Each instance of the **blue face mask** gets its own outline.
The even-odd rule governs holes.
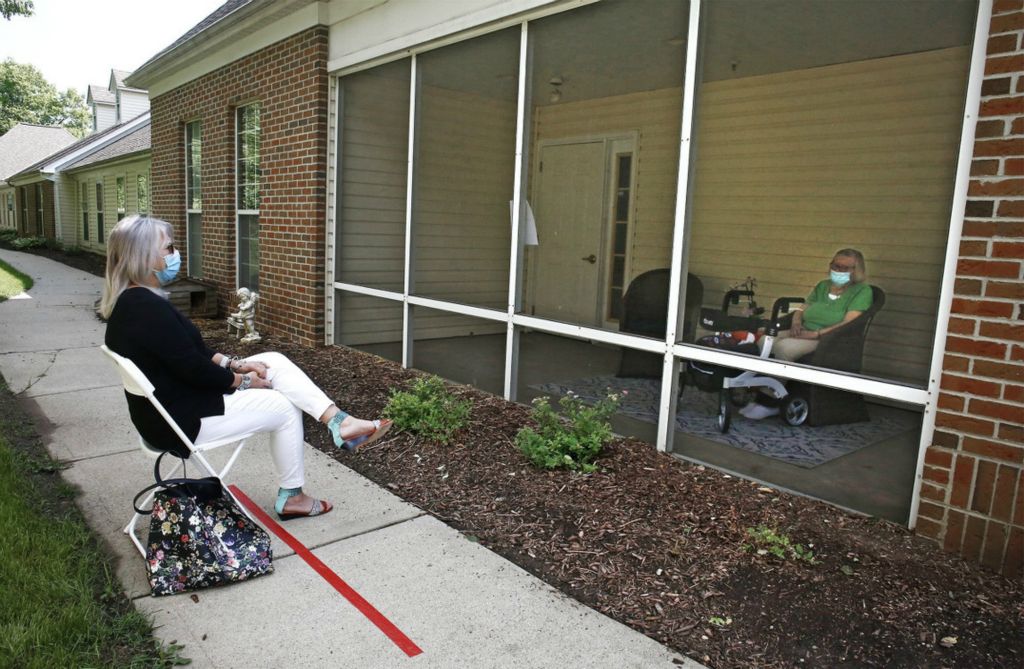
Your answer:
[[[832,283],[837,286],[843,286],[849,283],[851,279],[851,272],[839,272],[831,269],[830,274],[830,278]]]
[[[181,262],[180,254],[176,248],[171,254],[164,257],[166,264],[166,269],[162,270],[154,270],[161,284],[166,284],[174,280],[180,268]]]

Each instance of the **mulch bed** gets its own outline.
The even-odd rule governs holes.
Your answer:
[[[517,430],[530,422],[529,409],[466,386],[453,386],[454,393],[473,402],[471,421],[447,447],[400,432],[351,456],[334,448],[325,429],[307,417],[306,439],[349,467],[462,532],[579,601],[710,667],[875,666],[920,667],[1024,667],[1024,585],[943,553],[939,547],[892,523],[853,515],[826,504],[785,493],[678,460],[634,439],[619,438],[607,446],[594,475],[538,470],[513,446]],[[226,338],[223,321],[196,321],[211,347],[238,355],[276,349],[292,358],[345,410],[362,417],[377,417],[385,405],[391,388],[399,388],[419,374],[389,361],[344,347],[306,348],[269,336],[253,347]],[[812,550],[815,563],[749,551],[747,529],[764,526]]]
[[[513,445],[517,430],[530,422],[529,409],[466,386],[454,385],[454,393],[473,402],[471,421],[447,447],[398,432],[352,456],[334,448],[326,431],[307,416],[306,435],[311,444],[581,602],[710,667],[1024,667],[1024,584],[965,562],[893,523],[849,514],[827,504],[780,492],[657,452],[650,444],[620,437],[606,447],[595,474],[536,470]],[[346,411],[365,418],[380,415],[392,388],[400,388],[419,374],[377,357],[343,347],[307,348],[267,335],[259,345],[246,346],[226,337],[224,321],[196,320],[210,347],[241,356],[274,349],[291,357]],[[815,563],[750,551],[748,529],[763,526],[810,548]],[[71,255],[45,249],[31,251],[102,276],[104,258],[88,252]]]

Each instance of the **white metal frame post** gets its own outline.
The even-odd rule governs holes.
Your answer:
[[[912,530],[915,526],[919,507],[925,454],[933,439],[936,417],[936,407],[942,373],[949,319],[951,312],[959,250],[963,227],[983,78],[992,8],[992,0],[979,0],[957,165],[947,241],[946,254],[939,300],[939,307],[927,391],[927,398],[921,432],[908,524]]]
[[[329,80],[328,99],[328,120],[327,175],[327,188],[325,208],[325,236],[326,246],[325,279],[324,345],[335,344],[335,303],[336,299],[335,276],[335,268],[338,242],[337,227],[340,223],[337,219],[341,208],[337,207],[338,195],[338,176],[341,171],[341,162],[343,141],[341,135],[342,124],[344,123],[343,110],[344,90],[339,77],[331,76]]]
[[[516,147],[514,173],[513,196],[511,211],[511,239],[507,317],[507,333],[505,357],[504,398],[512,402],[516,399],[518,380],[519,334],[513,321],[521,303],[521,287],[523,243],[522,223],[524,176],[524,168],[528,165],[525,127],[528,102],[531,61],[528,30],[528,23],[521,23],[517,108]]]
[[[694,120],[700,72],[699,61],[701,54],[700,43],[703,35],[701,14],[702,0],[690,0],[683,96],[682,117],[672,249],[667,321],[656,446],[659,451],[671,450],[675,430],[676,402],[680,364],[673,351],[681,316],[681,303],[686,299],[681,289],[689,222],[691,191],[690,187],[695,149],[695,125]]]
[[[403,329],[402,366],[409,369],[413,364],[413,354],[414,326],[412,309],[409,298],[414,286],[412,273],[414,269],[413,258],[413,218],[414,174],[418,101],[419,77],[417,54],[412,54],[410,61],[410,91],[408,129],[407,170],[407,179],[404,262],[403,305]]]

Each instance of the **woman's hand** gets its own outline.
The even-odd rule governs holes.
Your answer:
[[[793,313],[790,330],[790,336],[797,338],[807,338],[804,336],[807,331],[803,328],[802,323],[801,311],[798,310]]]
[[[261,363],[247,363],[249,364],[262,366],[263,370],[262,376],[258,371],[255,370],[247,372],[246,375],[250,377],[251,381],[249,388],[260,388],[267,389],[272,388],[272,383],[266,378],[266,366]]]
[[[234,372],[242,374],[254,372],[259,379],[266,379],[268,367],[265,363],[254,361],[243,360],[234,367]],[[256,387],[254,384],[252,387]]]

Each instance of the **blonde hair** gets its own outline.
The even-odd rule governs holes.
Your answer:
[[[172,227],[166,221],[142,215],[133,215],[121,220],[109,234],[107,242],[107,261],[104,286],[99,308],[102,318],[109,318],[120,295],[131,285],[143,286],[162,296],[163,292],[148,285],[148,281],[159,258],[163,239],[172,239]]]
[[[855,263],[855,267],[851,274],[851,282],[856,284],[864,282],[867,278],[866,273],[866,264],[863,254],[858,250],[850,248],[845,248],[835,252],[834,257],[840,256],[854,259]]]

